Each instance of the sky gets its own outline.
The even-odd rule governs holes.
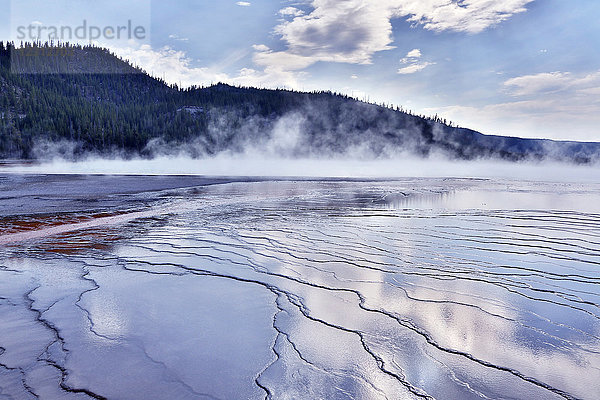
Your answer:
[[[459,125],[489,134],[569,140],[600,141],[600,2],[593,0],[391,0],[187,0],[167,1],[133,0],[126,1],[106,0],[0,0],[0,6],[10,11],[0,15],[0,37],[19,41],[19,27],[78,27],[85,21],[87,27],[114,28],[130,23],[143,28],[144,37],[125,37],[118,40],[105,36],[70,40],[90,41],[107,47],[154,75],[184,86],[224,82],[240,85],[271,88],[282,87],[300,90],[333,90],[373,102],[400,105],[419,114],[438,115]]]

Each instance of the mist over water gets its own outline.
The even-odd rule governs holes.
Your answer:
[[[540,181],[595,182],[600,181],[600,168],[596,166],[579,166],[565,163],[549,162],[514,162],[489,160],[459,161],[433,157],[424,159],[412,156],[384,159],[299,158],[267,156],[259,153],[238,155],[224,154],[213,157],[198,159],[185,156],[168,157],[164,156],[153,159],[136,159],[124,160],[119,158],[107,159],[91,157],[83,161],[76,162],[59,159],[30,164],[17,163],[0,166],[0,172],[26,174],[111,174],[134,175],[186,175],[227,176],[333,178],[386,178],[409,177],[505,178]]]

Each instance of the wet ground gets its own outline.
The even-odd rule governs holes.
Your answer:
[[[374,181],[244,181],[187,177],[139,177],[3,175],[0,184],[0,399],[69,398],[147,399],[250,398],[404,399],[417,398],[456,399],[597,399],[600,392],[600,185],[459,179],[413,179]]]

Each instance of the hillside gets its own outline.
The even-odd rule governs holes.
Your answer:
[[[401,109],[368,104],[345,96],[327,92],[304,93],[285,90],[270,90],[235,87],[219,84],[210,87],[181,89],[154,78],[121,60],[106,50],[95,47],[32,45],[17,49],[10,45],[0,44],[0,158],[43,158],[57,152],[66,157],[77,157],[90,154],[152,157],[156,155],[184,151],[196,158],[225,151],[242,152],[250,148],[288,156],[329,156],[333,154],[366,157],[386,157],[401,153],[425,156],[432,153],[463,159],[490,157],[512,160],[533,159],[551,159],[582,163],[594,162],[600,154],[600,144],[535,140],[486,135],[467,129],[449,126],[437,118],[426,118],[407,113]]]

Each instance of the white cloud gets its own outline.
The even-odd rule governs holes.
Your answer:
[[[600,70],[583,74],[575,74],[567,72],[553,72],[522,76],[509,79],[503,83],[503,89],[516,99],[501,103],[469,107],[457,105],[425,110],[430,113],[437,113],[453,120],[464,126],[480,130],[484,133],[528,137],[549,138],[567,140],[600,140],[600,89]]]
[[[408,20],[417,25],[421,25],[426,29],[436,31],[443,31],[447,30],[471,33],[478,33],[490,27],[498,24],[508,19],[514,15],[526,11],[525,6],[535,0],[415,0],[399,0],[394,2],[398,7],[395,15],[402,16],[408,16]]]
[[[376,52],[390,49],[392,27],[390,21],[393,11],[388,7],[384,7],[377,2],[371,2],[364,0],[315,0],[311,3],[314,9],[309,15],[297,16],[290,21],[286,21],[277,26],[274,31],[287,43],[288,49],[284,52],[307,59],[302,64],[310,65],[320,61],[353,63],[358,64],[370,64],[372,55]]]
[[[424,69],[428,66],[430,65],[434,65],[436,63],[430,62],[416,62],[404,67],[400,68],[397,72],[399,74],[405,75],[406,74],[412,74],[420,71]]]
[[[408,65],[399,69],[396,73],[403,75],[408,74],[412,74],[420,71],[426,68],[427,66],[436,64],[433,62],[423,62],[419,60],[422,56],[420,49],[413,49],[407,53],[406,57],[403,58],[399,61],[403,64],[408,64]]]
[[[169,39],[180,41],[189,41],[189,38],[185,37],[179,37],[179,36],[175,34],[168,35]]]
[[[462,126],[477,130],[483,133],[522,137],[544,138],[563,140],[600,141],[600,133],[597,128],[600,124],[600,115],[597,110],[600,104],[587,105],[578,100],[573,102],[556,99],[546,100],[538,99],[536,100],[519,101],[478,106],[453,106],[425,109],[424,111],[429,114],[437,114],[456,122]]]
[[[263,44],[256,44],[252,46],[254,50],[258,51],[259,52],[266,52],[270,51],[270,48],[267,46]]]
[[[525,5],[533,0],[387,0],[383,1],[361,0],[307,0],[302,3],[313,8],[308,14],[294,7],[283,7],[279,14],[286,17],[273,30],[284,41],[285,51],[275,51],[264,45],[258,44],[253,46],[253,67],[240,71],[239,75],[233,77],[220,73],[219,65],[195,68],[185,54],[169,49],[153,50],[155,54],[131,54],[146,58],[149,71],[155,70],[156,75],[174,76],[189,84],[227,79],[231,82],[271,87],[276,86],[298,87],[301,80],[306,74],[303,70],[319,62],[334,62],[356,64],[371,64],[375,53],[393,49],[392,19],[405,18],[416,26],[435,31],[449,30],[475,33],[501,22],[517,13],[525,11]],[[407,53],[405,65],[397,71],[401,74],[415,73],[434,63],[422,60],[420,49],[414,49]],[[238,1],[237,5],[250,6],[249,1]]]
[[[303,77],[304,73],[296,73],[270,68],[260,71],[250,68],[242,68],[237,75],[231,75],[221,72],[224,64],[230,64],[228,60],[222,61],[210,66],[200,67],[193,66],[193,62],[184,51],[175,50],[167,46],[157,50],[148,45],[143,45],[138,47],[116,48],[110,48],[114,53],[121,57],[142,68],[153,76],[165,79],[168,83],[181,85],[185,87],[196,85],[205,85],[220,82],[247,86],[264,87],[280,86],[294,88],[300,88],[299,79]],[[238,60],[238,55],[233,58]],[[267,52],[268,47],[264,46]]]
[[[249,2],[243,1],[239,1],[236,3],[238,6],[242,6],[246,7],[251,6],[251,3]]]
[[[559,72],[541,73],[532,75],[528,75],[512,78],[504,82],[505,87],[512,96],[522,96],[546,94],[564,92],[591,91],[600,88],[600,71],[591,73],[582,75],[575,75],[568,72]]]
[[[281,9],[279,12],[280,15],[286,17],[291,17],[289,16],[295,17],[299,16],[304,15],[304,12],[294,7],[288,7]]]
[[[261,71],[249,68],[245,68],[240,71],[239,75],[231,77],[227,82],[238,85],[247,86],[269,88],[280,87],[296,89],[300,89],[302,86],[300,82],[307,74],[303,72],[294,73],[289,71],[268,68]]]
[[[403,64],[416,63],[420,59],[422,55],[420,50],[418,49],[414,49],[410,51],[409,51],[405,57],[399,61]]]
[[[309,2],[313,10],[307,15],[293,7],[286,7],[280,10],[280,15],[293,16],[293,20],[282,21],[274,30],[286,44],[287,50],[267,53],[259,50],[254,60],[259,67],[289,71],[301,70],[318,62],[337,62],[355,64],[371,64],[374,53],[394,49],[391,20],[395,18],[405,18],[413,24],[429,30],[440,31],[448,30],[472,33],[480,32],[509,18],[514,14],[526,11],[525,5],[534,0],[387,0],[383,1],[361,0],[313,0]],[[421,63],[400,69],[407,72],[427,67],[430,63]],[[407,58],[421,58],[420,49],[415,49],[408,53]]]
[[[597,96],[600,96],[600,86],[596,86],[598,87],[583,88],[578,91],[581,94],[585,94]]]
[[[336,62],[358,64],[371,64],[373,55],[377,52],[393,49],[391,18],[409,17],[413,23],[422,24],[427,29],[438,29],[440,21],[444,21],[448,29],[473,31],[471,24],[468,28],[447,23],[456,20],[449,11],[462,14],[466,10],[478,19],[488,21],[488,26],[506,17],[511,11],[520,12],[516,5],[526,4],[528,0],[505,0],[493,2],[489,0],[463,0],[460,8],[451,0],[430,0],[426,1],[390,0],[380,2],[365,0],[312,0],[310,4],[314,10],[308,15],[294,7],[286,7],[280,10],[280,15],[292,18],[280,23],[274,30],[286,44],[286,51],[274,51],[264,44],[252,45],[254,68],[242,68],[235,76],[220,72],[232,63],[231,59],[206,67],[195,67],[185,53],[168,47],[156,50],[148,46],[113,49],[120,55],[131,60],[156,76],[163,77],[168,81],[186,86],[204,84],[220,81],[238,84],[265,87],[282,86],[301,89],[301,81],[307,74],[301,71],[318,62]],[[407,64],[397,72],[403,74],[418,72],[433,63],[420,60],[422,56],[420,49],[414,49],[407,53]],[[233,61],[240,59],[245,53],[231,55]],[[239,6],[251,6],[250,2],[238,1]],[[170,40],[187,40],[172,34]],[[498,14],[496,20],[490,16]]]
[[[520,96],[532,94],[548,93],[558,91],[566,87],[571,80],[568,73],[556,72],[552,72],[550,73],[543,73],[512,78],[504,82],[505,87],[509,93],[515,96]]]
[[[408,58],[419,58],[423,55],[422,54],[420,50],[421,49],[414,49],[410,51],[409,51],[406,56]]]
[[[148,45],[143,45],[137,48],[112,48],[111,50],[121,57],[142,68],[152,75],[164,79],[170,83],[182,84],[184,86],[199,85],[214,82],[225,81],[229,79],[227,75],[208,67],[191,67],[192,60],[188,58],[184,52],[174,50],[168,47],[164,47],[158,50],[154,50]]]

